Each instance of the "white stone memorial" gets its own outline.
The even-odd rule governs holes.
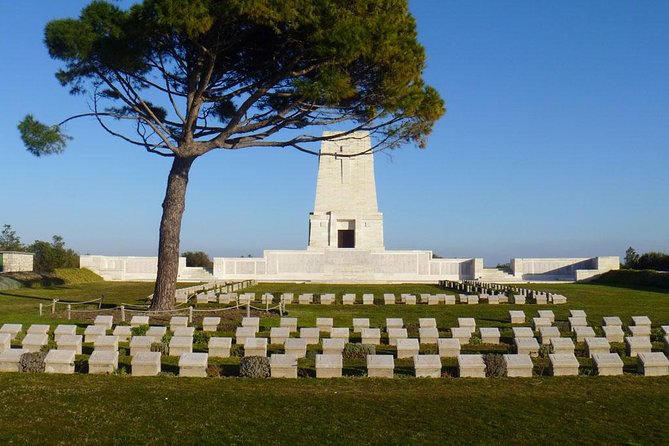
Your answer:
[[[39,352],[43,346],[48,345],[48,335],[44,334],[27,334],[22,341],[22,348],[25,349],[29,352]]]
[[[95,317],[94,321],[94,325],[103,326],[104,326],[106,330],[111,330],[113,326],[113,316],[109,315],[99,315]]]
[[[352,322],[353,330],[354,333],[361,333],[362,329],[364,328],[368,328],[370,327],[370,323],[369,318],[353,318]]]
[[[272,354],[270,358],[270,362],[271,378],[297,378],[297,359],[295,355],[287,354]]]
[[[333,354],[317,354],[315,363],[316,371],[316,378],[334,378],[342,376],[343,360],[341,355]]]
[[[192,352],[193,342],[192,337],[183,337],[175,336],[170,339],[169,346],[169,356],[180,356],[184,353],[188,353]]]
[[[221,317],[205,317],[204,316],[202,324],[204,333],[205,332],[216,332],[221,321]]]
[[[235,343],[241,345],[245,345],[247,340],[255,338],[256,330],[254,327],[237,327],[235,334]]]
[[[555,316],[553,311],[551,310],[538,310],[538,316],[541,318],[547,318],[550,322],[552,325],[555,321]]]
[[[441,368],[442,366],[440,356],[435,354],[426,354],[424,355],[415,355],[413,358],[414,364],[415,376],[419,378],[441,378]]]
[[[471,327],[452,327],[451,330],[451,337],[458,340],[461,345],[468,344],[471,338],[472,334]]]
[[[109,350],[107,351],[95,350],[89,358],[88,363],[89,368],[88,373],[91,374],[112,374],[118,367],[119,352]]]
[[[364,305],[373,305],[374,303],[374,295],[372,294],[363,294],[362,298],[363,304]]]
[[[626,352],[629,357],[636,357],[640,353],[650,353],[652,349],[652,345],[648,337],[643,336],[643,337],[625,337],[626,348]]]
[[[401,338],[396,340],[397,354],[398,359],[406,358],[410,358],[414,356],[419,354],[419,343],[418,339],[412,338]]]
[[[593,367],[597,374],[601,376],[612,376],[623,375],[623,362],[617,353],[594,353],[592,356]]]
[[[321,340],[322,346],[322,354],[329,354],[342,355],[346,341],[340,338],[327,338]]]
[[[361,344],[380,345],[381,343],[381,330],[378,328],[361,328]]]
[[[540,346],[535,338],[520,337],[522,338],[514,338],[514,343],[516,350],[516,354],[526,354],[534,357],[538,356]]]
[[[59,350],[71,350],[75,352],[75,354],[82,355],[82,350],[83,336],[79,335],[61,335],[56,343]]]
[[[187,327],[176,327],[173,333],[173,336],[178,337],[193,337],[193,336],[195,332],[195,328],[191,326]]]
[[[597,337],[593,328],[588,326],[578,326],[573,329],[576,336],[576,342],[585,342],[587,338]]]
[[[49,329],[50,331],[50,326],[45,324],[33,324],[28,327],[26,334],[41,334],[48,335]]]
[[[419,318],[419,327],[422,328],[437,328],[437,323],[435,318]]]
[[[578,376],[579,362],[573,353],[551,353],[549,356],[549,370],[552,376]]]
[[[540,340],[542,345],[549,345],[552,338],[559,338],[561,335],[558,328],[553,326],[543,327],[539,328],[540,336]]]
[[[290,332],[297,332],[298,323],[298,319],[293,317],[282,317],[280,320],[280,327],[284,327],[289,328]]]
[[[131,318],[130,322],[130,326],[134,328],[134,327],[138,327],[142,325],[149,325],[149,316],[135,315]]]
[[[94,343],[96,339],[100,336],[106,335],[107,331],[106,326],[98,325],[90,325],[85,328],[84,333],[84,343]]]
[[[333,327],[330,332],[330,337],[334,339],[341,339],[345,341],[346,342],[348,342],[350,337],[350,332],[348,328],[346,327]]]
[[[404,339],[408,337],[408,334],[406,328],[388,328],[388,344],[392,346],[397,346],[397,339]]]
[[[132,335],[132,327],[127,325],[117,325],[113,330],[112,334],[118,338],[119,342],[128,342]]]
[[[75,352],[71,350],[59,350],[55,349],[48,352],[44,360],[45,367],[44,372],[51,374],[74,374],[75,364]]]
[[[610,352],[610,346],[609,342],[606,338],[602,337],[587,337],[585,340],[585,353],[587,356],[592,358],[594,354],[605,354]]]
[[[439,337],[439,333],[437,327],[420,327],[419,332],[420,344],[437,344],[438,339]]]
[[[333,323],[333,318],[324,318],[320,317],[316,319],[316,325],[320,332],[324,332],[329,334],[333,326],[334,322]]]
[[[241,326],[244,327],[252,327],[255,331],[256,333],[260,331],[260,318],[258,317],[245,317],[242,319]]]
[[[25,353],[29,352],[25,349],[21,348],[10,348],[0,353],[0,372],[19,372],[19,367],[21,356]]]
[[[153,340],[153,342],[161,342],[163,338],[167,333],[167,327],[163,326],[150,326],[147,330],[145,334],[145,336],[151,337]]]
[[[638,355],[637,365],[639,373],[645,376],[665,376],[669,375],[669,359],[661,352],[639,352]]]
[[[22,324],[3,324],[0,328],[0,333],[6,333],[11,335],[12,339],[16,339],[18,335],[22,330]]]
[[[210,357],[220,357],[225,358],[230,357],[230,352],[232,344],[232,337],[210,337],[208,344],[208,352]]]
[[[184,327],[188,326],[188,317],[182,316],[172,316],[170,320],[170,331],[174,332],[177,327]]]
[[[622,322],[620,318],[616,316],[610,316],[608,317],[603,317],[602,320],[602,326],[615,326],[622,327]]]
[[[320,330],[315,327],[304,327],[300,329],[300,338],[305,340],[307,343],[307,345],[318,345],[320,342]]]
[[[158,352],[140,352],[133,356],[131,362],[131,372],[132,376],[155,376],[159,374],[161,369],[161,354]]]
[[[306,356],[307,347],[307,343],[305,339],[297,338],[288,338],[284,343],[284,350],[285,354],[290,355],[297,358],[302,358]]]
[[[552,351],[557,354],[574,354],[575,348],[574,341],[570,338],[551,338],[550,343]]]
[[[621,326],[613,325],[607,325],[602,327],[602,329],[606,338],[609,342],[613,342],[620,343],[624,342],[624,333]]]
[[[12,335],[8,333],[0,333],[0,353],[11,348],[11,343]]]
[[[344,294],[342,297],[342,304],[345,305],[353,305],[355,304],[356,296],[357,295],[353,294],[347,293],[349,294]]]
[[[373,378],[394,378],[394,358],[390,355],[367,355],[366,360],[368,377]]]
[[[130,352],[131,356],[135,356],[139,353],[145,353],[151,351],[151,345],[154,341],[153,337],[147,336],[133,336],[130,341]]]
[[[510,310],[509,313],[510,323],[513,324],[524,324],[525,322],[525,316],[526,318],[524,311],[520,310]]]
[[[290,329],[287,327],[270,327],[270,344],[283,344],[286,339],[290,337]]]
[[[109,335],[102,336],[98,336],[94,342],[94,349],[101,351],[118,351],[118,346],[119,340],[117,336]]]
[[[77,326],[75,325],[66,325],[62,324],[64,325],[57,325],[55,329],[54,330],[54,340],[57,344],[60,337],[60,336],[67,335],[75,335],[76,333]]]
[[[503,359],[506,369],[506,377],[524,377],[531,378],[533,374],[533,363],[529,354],[504,354]]]
[[[461,345],[459,340],[455,338],[440,338],[437,343],[439,352],[439,356],[445,358],[456,357],[460,354],[461,350]]]
[[[403,319],[401,318],[386,318],[386,329],[401,328],[405,327],[404,326]]]
[[[244,347],[244,356],[248,357],[251,356],[267,356],[267,338],[247,338]]]
[[[481,341],[484,344],[499,344],[501,335],[499,329],[496,327],[481,327],[479,330]]]
[[[180,357],[178,362],[179,370],[179,376],[188,377],[207,377],[208,355],[207,353],[197,352],[185,352]]]
[[[534,337],[534,333],[532,329],[528,327],[513,327],[512,330],[514,339],[515,338],[532,338]]]
[[[483,360],[483,356],[479,354],[462,354],[457,356],[459,376],[463,378],[485,378],[485,364]]]

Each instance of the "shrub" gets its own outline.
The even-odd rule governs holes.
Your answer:
[[[208,344],[211,334],[206,332],[195,332],[193,338],[194,345],[195,344]]]
[[[467,343],[470,345],[478,345],[482,344],[482,340],[481,339],[477,334],[473,334],[470,338],[469,342]]]
[[[208,365],[206,370],[207,376],[208,377],[220,377],[224,375],[222,365],[218,364],[211,364],[209,365]]]
[[[149,328],[149,324],[144,324],[139,326],[131,328],[131,332],[132,336],[144,336],[147,332]]]
[[[550,353],[553,353],[553,349],[551,345],[541,345],[539,349],[539,356],[543,358],[548,358]]]
[[[374,345],[368,344],[346,343],[343,352],[343,359],[365,359],[367,355],[374,355],[376,350]]]
[[[160,342],[154,342],[151,344],[150,351],[155,352],[159,352],[163,355],[167,355],[169,352],[169,342],[162,341]]]
[[[46,351],[41,351],[39,352],[25,353],[21,355],[19,363],[19,372],[38,373],[44,372],[45,368],[45,364],[44,361],[46,357],[47,353]]]
[[[258,378],[266,378],[270,377],[271,372],[269,358],[262,356],[252,356],[248,357],[245,357],[240,360],[239,369],[239,373],[241,377]]]
[[[502,377],[506,375],[506,367],[505,363],[503,359],[503,355],[499,354],[490,353],[483,355],[483,359],[485,364],[485,373],[486,377]]]
[[[233,344],[232,346],[231,344],[230,355],[232,357],[243,357],[244,353],[243,346],[239,344]]]

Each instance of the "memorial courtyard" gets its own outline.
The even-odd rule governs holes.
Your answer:
[[[315,356],[321,352],[328,336],[321,331],[321,343],[308,346],[306,357],[298,360],[298,379],[238,377],[243,348],[233,346],[230,358],[209,358],[205,379],[180,376],[179,359],[165,351],[160,357],[160,377],[133,377],[129,342],[118,342],[118,369],[110,375],[88,374],[88,362],[97,345],[83,339],[81,354],[76,355],[73,375],[38,373],[0,373],[0,441],[8,442],[68,443],[73,436],[81,444],[173,443],[178,436],[184,444],[215,444],[269,442],[274,444],[341,443],[381,444],[506,443],[530,443],[661,444],[666,437],[667,378],[640,375],[636,358],[627,355],[625,343],[611,342],[610,349],[622,358],[624,376],[597,376],[585,346],[569,328],[572,311],[582,310],[597,336],[602,334],[603,317],[618,316],[627,332],[634,316],[646,316],[651,320],[652,351],[664,352],[662,326],[669,324],[669,295],[665,292],[589,284],[556,284],[522,285],[527,289],[538,289],[568,297],[565,304],[508,303],[446,304],[421,303],[420,294],[458,294],[432,285],[263,284],[239,290],[237,294],[256,293],[252,308],[270,307],[260,302],[264,293],[274,293],[274,307],[283,293],[294,293],[295,303],[285,305],[285,312],[249,310],[258,320],[257,338],[268,338],[267,356],[282,353],[284,346],[271,342],[272,328],[281,325],[281,318],[297,318],[298,330],[289,336],[300,338],[302,329],[329,322],[335,327],[349,327],[351,345],[362,341],[353,328],[353,319],[366,319],[383,333],[376,347],[376,354],[394,357],[394,378],[369,378],[364,358],[343,359],[342,378],[316,378]],[[542,352],[532,356],[532,378],[459,378],[457,359],[441,357],[440,378],[415,378],[413,360],[400,358],[400,345],[389,345],[387,320],[401,318],[409,339],[423,337],[421,320],[434,319],[439,338],[451,338],[462,321],[474,318],[477,328],[469,342],[462,342],[460,354],[515,353],[514,328],[526,327],[532,331],[538,312],[552,311],[562,338],[573,340],[579,376],[551,376],[549,361]],[[76,325],[76,333],[83,335],[97,314],[105,314],[104,308],[145,304],[152,284],[136,282],[94,282],[0,291],[0,324],[22,324],[24,333],[32,325],[48,324],[50,334],[57,325]],[[219,309],[235,307],[238,302],[198,304],[195,296],[188,301],[194,308],[192,352],[210,352],[207,343],[212,337],[235,337],[247,316],[247,307],[215,313]],[[102,312],[91,304],[72,311],[68,320],[64,302],[85,302],[104,294]],[[497,328],[502,336],[498,344],[482,343],[483,328]],[[202,316],[221,315],[215,331],[203,335]],[[151,317],[150,324],[172,332],[170,317]],[[438,353],[438,346],[420,341],[420,355]],[[524,311],[525,322],[511,324],[510,311]],[[118,311],[114,312],[114,327],[130,325],[131,311],[121,323]],[[401,294],[417,296],[417,305],[401,303]],[[313,294],[314,304],[298,304],[298,296]],[[355,305],[342,305],[344,294],[356,294]],[[362,294],[374,294],[374,305],[362,305]],[[320,299],[334,293],[334,304],[320,304]],[[397,296],[394,305],[385,304],[384,294]],[[61,301],[51,314],[53,298]],[[21,347],[18,339],[12,341],[12,347]],[[535,331],[537,341],[541,343],[541,332]]]

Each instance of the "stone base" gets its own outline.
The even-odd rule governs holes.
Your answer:
[[[133,376],[156,376],[161,370],[161,364],[160,362],[161,356],[159,352],[141,352],[134,356],[131,363],[132,373]]]
[[[50,350],[45,358],[45,373],[60,374],[74,374],[74,368],[75,352],[68,350]]]
[[[0,354],[0,372],[19,372],[19,362],[22,354],[29,352],[25,349],[8,349],[1,353]]]

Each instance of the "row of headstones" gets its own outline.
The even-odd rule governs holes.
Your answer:
[[[392,305],[400,303],[408,305],[424,304],[431,305],[453,305],[457,303],[474,304],[485,302],[492,305],[508,303],[523,304],[531,303],[542,304],[564,304],[567,300],[565,296],[557,294],[546,294],[538,293],[531,296],[517,294],[510,298],[505,294],[461,294],[457,296],[446,294],[428,294],[424,293],[417,295],[404,293],[400,295],[399,303],[395,294],[385,293],[382,300],[385,305]],[[204,304],[215,302],[222,304],[230,304],[247,305],[256,301],[256,293],[244,293],[240,295],[236,293],[226,293],[217,295],[213,293],[201,293],[196,296],[197,303]],[[315,294],[309,293],[299,294],[296,299],[294,293],[282,293],[278,302],[285,304],[297,303],[303,305],[312,304],[316,302]],[[319,296],[318,301],[321,305],[331,305],[337,302],[336,294],[330,293],[324,293]],[[355,305],[358,301],[356,294],[349,293],[342,295],[341,301],[342,305]],[[270,293],[262,293],[260,300],[261,304],[268,305],[275,302],[275,296]],[[364,305],[374,305],[374,295],[368,293],[362,295],[360,302]]]
[[[194,295],[205,294],[216,296],[222,293],[228,293],[242,290],[250,286],[255,285],[256,282],[252,280],[245,280],[247,281],[228,283],[219,283],[215,282],[212,284],[195,286],[186,288],[177,289],[175,295],[177,303],[186,303],[190,297]]]
[[[552,302],[555,298],[560,303],[566,303],[566,297],[560,294],[546,292],[528,289],[520,287],[500,284],[488,283],[483,283],[476,281],[451,281],[445,280],[438,283],[441,287],[458,291],[462,291],[469,294],[482,294],[486,295],[505,294],[511,294],[524,297],[529,300],[535,300]]]
[[[157,352],[141,352],[133,355],[131,362],[131,375],[136,376],[155,376],[161,372],[161,354]],[[178,363],[180,376],[195,377],[206,377],[209,354],[200,352],[182,353]],[[46,373],[73,374],[75,369],[75,352],[67,350],[50,350],[44,359]],[[669,376],[669,360],[661,353],[639,353],[637,367],[639,373],[645,376]],[[534,365],[529,354],[504,354],[503,359],[507,377],[532,377]],[[554,376],[577,376],[580,364],[574,354],[558,354],[550,353],[549,358],[549,373]],[[317,354],[315,360],[316,378],[342,377],[343,357],[338,354]],[[88,361],[88,373],[93,374],[113,373],[118,367],[118,352],[104,351],[94,351]],[[616,353],[595,353],[592,359],[592,366],[598,375],[623,375],[623,362]],[[484,378],[486,366],[482,355],[478,354],[457,355],[459,377]],[[270,359],[271,377],[297,378],[297,357],[290,354],[273,354]],[[413,363],[416,377],[441,377],[442,364],[440,356],[431,354],[423,355],[413,355]],[[367,371],[369,377],[390,378],[394,376],[394,358],[390,355],[367,355]],[[19,371],[20,356],[26,352],[22,349],[12,349],[17,355],[14,369],[2,368],[0,371]]]

